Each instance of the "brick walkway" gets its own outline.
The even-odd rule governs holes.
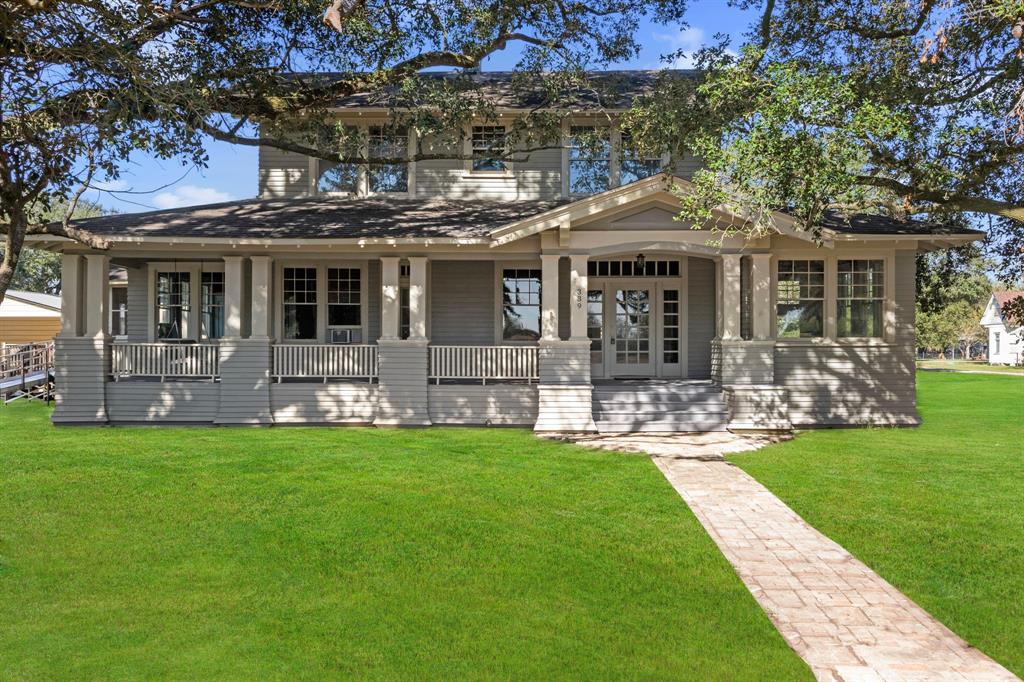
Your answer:
[[[778,498],[738,468],[723,461],[678,457],[654,456],[654,461],[693,511],[788,643],[806,660],[819,680],[861,681],[946,680],[1018,680],[1011,673],[969,645],[833,541],[812,528]]]

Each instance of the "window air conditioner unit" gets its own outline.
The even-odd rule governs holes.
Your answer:
[[[331,344],[357,344],[361,343],[361,330],[355,329],[330,329],[328,337]]]

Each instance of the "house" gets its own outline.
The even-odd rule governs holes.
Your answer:
[[[112,242],[106,253],[50,237],[33,237],[34,245],[63,253],[63,327],[58,339],[56,423],[357,424],[420,426],[435,424],[523,425],[542,431],[770,429],[851,424],[916,424],[914,348],[915,254],[977,240],[981,233],[873,216],[828,216],[818,244],[785,213],[776,214],[777,232],[754,239],[717,235],[676,217],[698,159],[642,156],[629,151],[629,134],[613,123],[632,97],[651,86],[651,72],[599,73],[622,84],[614,102],[577,101],[563,129],[564,142],[511,161],[493,158],[510,124],[533,104],[505,96],[509,73],[475,74],[497,93],[496,114],[457,132],[470,160],[421,160],[402,165],[332,164],[264,146],[259,153],[259,199],[75,221]],[[363,132],[365,158],[402,156],[418,145],[442,144],[389,125],[389,109],[366,98],[352,97],[337,104],[338,119]],[[105,332],[109,263],[126,268],[127,310],[123,340],[112,341]],[[740,226],[748,219],[723,208],[714,212],[717,224]],[[589,135],[604,140],[597,146],[576,143]]]
[[[9,289],[0,305],[0,344],[23,344],[48,341],[54,338],[61,328],[60,298],[53,295]]]
[[[1004,313],[1004,308],[1008,302],[1024,295],[1024,291],[1003,291],[993,293],[986,307],[980,324],[988,329],[989,338],[988,345],[988,363],[993,364],[1020,365],[1024,360],[1024,325],[1012,323]]]

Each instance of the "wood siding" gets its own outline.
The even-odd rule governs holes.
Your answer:
[[[430,420],[435,424],[504,425],[532,426],[537,418],[537,385],[496,384],[487,386],[477,385],[431,385],[428,390]]]
[[[377,408],[377,386],[369,383],[342,382],[332,383],[303,383],[272,384],[270,391],[272,413],[276,424],[318,423],[325,424],[369,424],[375,419]]]
[[[495,344],[496,324],[495,262],[491,261],[449,261],[439,260],[430,262],[429,296],[430,300],[430,326],[429,331],[431,342],[436,345],[491,345]]]
[[[687,346],[688,378],[709,379],[712,375],[712,365],[711,342],[715,335],[715,267],[713,261],[703,258],[688,257],[685,265],[688,269],[687,313]]]
[[[264,199],[291,198],[308,195],[310,187],[309,169],[310,165],[309,157],[296,153],[279,150],[272,147],[263,146],[259,147],[259,196]]]
[[[61,321],[59,317],[0,317],[0,343],[17,344],[47,341],[52,340],[61,329]]]
[[[108,382],[106,386],[106,395],[108,419],[113,423],[144,422],[212,423],[217,414],[220,397],[220,385],[212,382],[166,382],[131,380],[130,381]]]
[[[126,268],[127,280],[127,302],[126,321],[127,341],[131,343],[144,343],[149,341],[148,323],[149,317],[148,271],[146,267],[140,268]]]

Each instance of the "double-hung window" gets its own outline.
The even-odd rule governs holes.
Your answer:
[[[319,165],[320,170],[317,180],[317,191],[321,193],[333,193],[356,194],[359,190],[359,165],[351,162],[345,162],[331,164],[320,160]],[[354,126],[344,126],[341,131],[338,147],[342,155],[349,158],[361,156],[362,138],[359,129]]]
[[[159,340],[178,340],[192,338],[191,313],[191,272],[158,272],[156,278],[156,335]]]
[[[473,172],[498,172],[506,170],[506,164],[502,157],[506,154],[506,128],[501,125],[481,125],[472,127],[471,136],[472,162],[471,167]]]
[[[885,297],[884,260],[839,260],[837,271],[837,333],[839,337],[883,337],[883,314]]]
[[[515,268],[505,268],[502,272],[502,306],[503,324],[502,339],[508,341],[537,341],[540,337],[541,301],[541,271],[537,269]]]
[[[589,126],[572,126],[570,130],[569,159],[569,193],[573,195],[586,195],[600,193],[610,188],[611,148],[607,130]]]
[[[620,135],[620,157],[619,184],[624,185],[655,175],[661,171],[663,164],[662,157],[639,151],[633,141],[632,135],[627,131],[622,131]]]
[[[777,294],[776,298],[777,316],[777,337],[782,338],[816,338],[824,335],[825,264],[823,260],[779,260],[777,268]]]
[[[221,338],[224,334],[224,272],[202,272],[201,277],[201,331],[203,338],[214,339]]]
[[[284,267],[283,272],[283,335],[285,339],[302,340],[315,340],[317,336],[317,269],[313,267]]]
[[[327,304],[328,326],[333,327],[360,327],[362,322],[361,311],[361,272],[359,268],[327,268]]]
[[[368,188],[371,193],[395,192],[400,193],[408,191],[408,163],[372,164],[373,159],[408,159],[408,132],[405,128],[381,126],[371,126],[368,130],[368,156],[371,162],[368,168]]]

